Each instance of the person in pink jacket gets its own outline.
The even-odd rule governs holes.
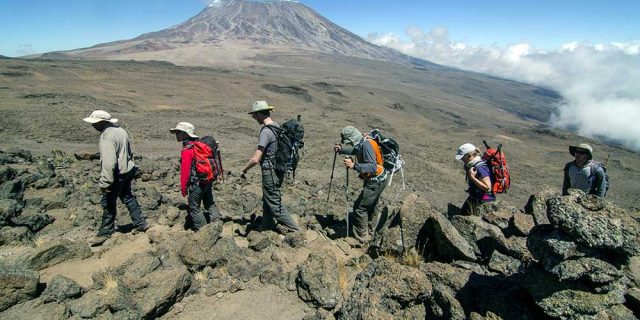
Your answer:
[[[181,153],[180,176],[181,192],[184,197],[188,197],[188,214],[185,225],[185,229],[190,229],[197,231],[206,224],[220,218],[220,214],[215,202],[213,195],[212,186],[213,182],[200,181],[193,173],[194,150],[193,145],[198,138],[194,133],[195,128],[191,123],[185,122],[179,122],[175,128],[170,129],[170,133],[174,133],[178,142],[182,142],[183,146]],[[199,209],[202,202],[204,210]]]

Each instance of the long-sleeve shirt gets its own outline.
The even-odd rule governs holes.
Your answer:
[[[354,164],[354,170],[361,174],[366,173],[375,174],[377,169],[376,155],[372,145],[369,141],[365,139],[362,143],[360,143],[354,147],[350,147],[342,146],[341,150],[341,154],[356,155],[356,161]]]
[[[579,189],[587,193],[594,194],[599,197],[604,197],[607,189],[607,184],[604,171],[601,166],[597,165],[593,160],[589,160],[582,168],[578,167],[574,161],[567,164],[564,171],[564,178],[562,190],[562,195],[567,195],[569,188]],[[595,172],[591,173],[593,169]]]
[[[194,157],[194,150],[192,141],[184,141],[183,144],[183,148],[181,152],[180,176],[181,188],[181,192],[183,196],[187,196],[188,192],[188,187],[190,182],[191,174],[191,170]]]
[[[135,164],[133,161],[133,154],[131,150],[128,133],[121,127],[114,125],[109,125],[102,132],[99,143],[101,166],[101,172],[99,180],[99,186],[104,189],[109,188],[114,182],[117,175],[123,175],[133,170]]]

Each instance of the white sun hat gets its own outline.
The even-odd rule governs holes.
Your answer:
[[[198,138],[198,136],[194,134],[195,126],[188,122],[179,122],[175,127],[175,128],[170,129],[170,133],[174,133],[177,131],[181,131],[187,133],[190,137],[194,138]]]
[[[252,105],[252,110],[248,113],[251,114],[265,110],[272,110],[275,108],[272,106],[268,105],[266,101],[255,101]]]
[[[119,119],[112,118],[110,114],[108,112],[101,110],[94,110],[89,117],[83,119],[83,121],[94,124],[102,121],[106,121],[112,123],[117,123]]]
[[[471,153],[475,151],[478,152],[476,147],[473,144],[469,143],[465,143],[459,147],[455,156],[455,159],[458,160],[463,160],[461,159],[465,156],[464,155]]]

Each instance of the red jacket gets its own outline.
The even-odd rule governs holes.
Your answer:
[[[181,184],[181,191],[183,196],[185,197],[189,194],[187,190],[190,179],[192,164],[194,157],[194,153],[193,142],[190,141],[183,144],[183,148],[181,152],[180,178]]]

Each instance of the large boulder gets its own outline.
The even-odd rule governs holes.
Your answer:
[[[488,260],[494,251],[498,251],[504,254],[520,260],[525,259],[530,256],[526,246],[526,238],[512,237],[506,238],[504,234],[500,228],[483,220],[480,216],[454,216],[451,221],[453,225],[466,240],[472,245],[477,256],[482,260]]]
[[[337,315],[337,319],[384,319],[425,318],[426,313],[424,305],[432,291],[431,283],[428,277],[418,269],[402,265],[379,258],[367,266],[356,278],[352,292]]]
[[[422,238],[418,239],[419,249],[423,256],[428,256],[434,260],[445,261],[462,260],[475,261],[477,258],[475,254],[474,249],[469,243],[443,214],[436,212],[431,212],[421,230],[421,234]]]
[[[204,226],[197,232],[189,236],[189,238],[178,251],[179,256],[183,263],[192,269],[197,270],[201,269],[205,266],[212,264],[213,255],[212,251],[222,232],[222,221],[218,220]]]
[[[27,320],[36,320],[69,319],[71,315],[69,310],[65,303],[43,303],[43,299],[37,298],[14,306],[0,313],[0,319],[11,319],[18,320],[22,319]]]
[[[1,184],[7,181],[12,180],[16,177],[17,173],[18,172],[14,169],[8,166],[3,166],[1,167],[0,168],[0,184]]]
[[[6,265],[0,264],[0,311],[4,310],[18,303],[32,299],[37,295],[39,276],[38,272],[18,265]]]
[[[41,297],[43,298],[45,303],[52,302],[62,302],[80,297],[83,293],[83,289],[73,280],[64,276],[60,275],[55,275],[49,282]]]
[[[83,242],[75,242],[65,239],[60,240],[56,240],[52,242],[36,248],[36,250],[23,254],[19,260],[32,269],[39,270],[73,259],[85,259],[93,255],[93,253],[87,243]]]
[[[525,207],[525,213],[532,216],[535,224],[537,225],[544,224],[549,224],[550,222],[547,216],[547,199],[554,198],[559,196],[558,192],[554,190],[546,190],[541,192],[531,195]]]
[[[527,292],[521,288],[516,278],[509,277],[491,272],[480,266],[469,263],[456,265],[433,262],[424,264],[420,267],[433,286],[433,293],[426,304],[427,308],[427,319],[468,319],[471,312],[482,314],[491,312],[503,319],[539,319],[540,316]]]
[[[23,215],[16,217],[12,220],[12,225],[16,226],[20,226],[28,228],[31,232],[36,233],[55,221],[55,218],[46,214],[32,214],[30,215]]]
[[[341,300],[341,293],[338,282],[338,269],[337,260],[334,254],[330,251],[324,251],[311,253],[307,259],[299,268],[298,276],[296,280],[299,297],[304,301],[309,302],[315,306],[330,310],[336,307]]]
[[[22,245],[32,243],[33,238],[33,234],[28,228],[24,227],[10,227],[6,226],[4,227],[0,227],[0,245]]]
[[[601,250],[604,254],[619,255],[628,257],[640,255],[640,223],[634,219],[631,213],[593,195],[587,195],[578,190],[574,190],[569,196],[548,199],[548,217],[553,226],[562,230],[568,234],[578,243],[590,248]]]
[[[23,207],[22,203],[14,199],[0,199],[0,226],[7,225],[11,224],[11,219],[16,216],[21,212]]]
[[[22,201],[24,196],[25,184],[21,179],[13,179],[15,180],[10,180],[0,184],[0,199],[13,199],[18,201]]]

